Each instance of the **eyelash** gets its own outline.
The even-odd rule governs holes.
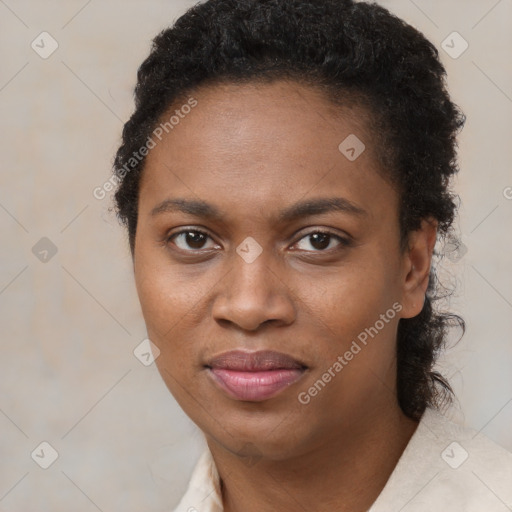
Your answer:
[[[335,239],[339,242],[339,246],[345,247],[349,247],[352,243],[349,237],[345,238],[331,231],[319,229],[314,230],[306,233],[297,240],[294,244],[295,245],[305,238],[314,234],[323,234]],[[192,229],[187,229],[174,233],[166,238],[165,242],[168,244],[172,242],[172,240],[180,235],[191,233],[200,234],[213,240],[211,236],[206,232],[196,228]],[[336,250],[337,247],[331,249],[308,251],[304,251],[308,253],[329,253]],[[184,250],[179,248],[177,249],[190,253],[201,253],[201,249]]]

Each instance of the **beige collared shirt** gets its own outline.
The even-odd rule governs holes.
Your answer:
[[[384,488],[368,512],[512,512],[512,454],[476,431],[460,426],[433,409],[428,407]],[[210,452],[206,450],[201,456],[194,470],[187,490],[174,512],[223,512],[219,476]]]

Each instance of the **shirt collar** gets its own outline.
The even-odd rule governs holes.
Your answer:
[[[187,490],[174,512],[223,512],[222,495],[219,475],[210,451],[207,447],[200,457],[193,471]],[[398,481],[404,478],[404,473],[410,471],[409,459],[417,457],[419,452],[430,439],[438,436],[443,430],[443,425],[447,418],[431,408],[427,408],[424,413],[417,428],[401,456],[398,463],[383,490],[371,508],[372,512],[380,511],[382,503],[387,500],[388,496]]]
[[[187,490],[175,511],[176,512],[223,512],[222,496],[220,484],[220,478],[215,464],[209,449],[207,448],[200,457],[193,471]]]

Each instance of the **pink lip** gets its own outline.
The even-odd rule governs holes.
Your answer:
[[[210,361],[206,366],[215,383],[232,398],[247,401],[262,401],[274,396],[301,378],[305,370],[305,366],[291,357],[281,353],[270,351],[249,352],[239,351],[232,351],[221,354]]]

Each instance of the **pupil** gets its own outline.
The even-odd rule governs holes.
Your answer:
[[[330,239],[330,235],[322,233],[315,233],[311,235],[310,234],[311,240],[311,245],[316,249],[325,249],[329,244]]]
[[[204,241],[205,235],[201,233],[195,232],[188,232],[186,235],[186,241],[189,246],[195,248],[199,249],[200,248],[204,245]]]

